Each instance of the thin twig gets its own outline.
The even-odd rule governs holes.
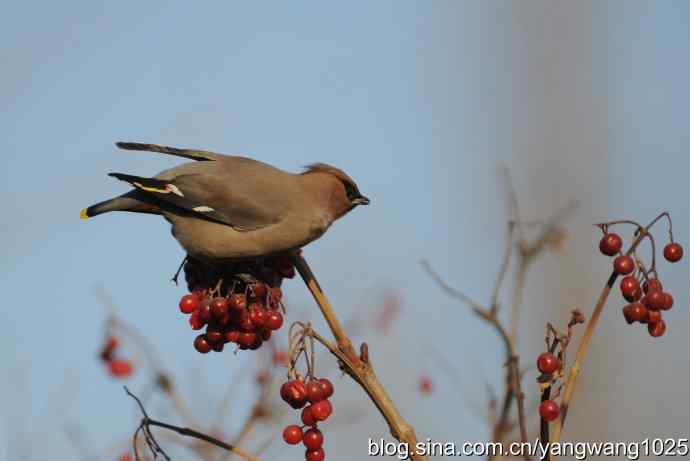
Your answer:
[[[516,366],[520,361],[512,339],[497,316],[497,310],[490,308],[484,308],[462,292],[452,287],[439,275],[433,269],[428,262],[423,261],[422,265],[435,281],[451,296],[467,304],[473,311],[477,315],[492,326],[503,342],[505,347],[507,368],[506,379],[506,390],[500,416],[494,427],[492,441],[502,441],[506,432],[510,426],[509,422],[510,410],[517,391],[520,387],[520,373]],[[526,422],[524,416],[524,408],[523,406],[522,415],[519,419],[522,441],[527,442]],[[520,403],[518,403],[518,410],[520,413]]]
[[[524,394],[521,385],[521,377],[519,363],[519,356],[515,355],[512,359],[510,365],[512,368],[511,374],[513,378],[513,387],[517,402],[519,426],[520,430],[521,442],[527,442],[528,436],[526,426],[526,419],[524,405]],[[528,452],[524,452],[524,457],[525,461],[531,461],[531,459]]]
[[[246,451],[203,433],[189,428],[177,426],[151,419],[148,415],[140,399],[135,395],[125,386],[124,388],[127,395],[133,398],[139,407],[143,416],[139,427],[135,432],[133,439],[133,445],[135,450],[135,454],[138,460],[137,445],[138,435],[141,431],[145,436],[146,440],[154,455],[160,454],[167,460],[171,459],[158,444],[149,429],[151,426],[160,427],[174,432],[180,435],[201,440],[233,453],[248,461],[259,461],[259,459],[245,452]]]

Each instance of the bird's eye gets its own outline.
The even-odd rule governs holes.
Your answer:
[[[344,181],[343,184],[345,188],[346,194],[349,201],[352,201],[361,196],[357,188],[353,184]]]

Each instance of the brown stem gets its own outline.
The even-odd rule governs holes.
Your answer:
[[[510,335],[516,342],[518,336],[519,322],[526,277],[529,266],[530,258],[526,257],[524,251],[519,251],[519,260],[513,292],[513,299],[510,316]]]
[[[540,445],[543,447],[547,447],[549,442],[549,422],[543,418],[540,418]],[[551,390],[551,386],[547,386],[543,391],[541,397],[541,402],[543,402],[550,399]],[[540,459],[543,461],[550,461],[550,453],[546,449],[545,456]]]
[[[526,418],[524,406],[524,394],[521,387],[521,380],[519,364],[519,356],[514,354],[509,365],[512,369],[510,373],[513,381],[512,385],[517,403],[518,413],[518,417],[521,440],[522,443],[527,443],[528,437],[526,425]],[[525,452],[524,457],[525,461],[531,461],[529,453]]]
[[[417,439],[414,429],[402,416],[376,375],[368,355],[366,346],[362,347],[362,359],[356,355],[349,338],[342,327],[325,295],[321,289],[306,261],[301,255],[295,252],[291,254],[291,260],[313,296],[329,326],[336,340],[337,348],[311,329],[310,335],[330,350],[341,362],[345,372],[363,388],[384,418],[388,424],[392,436],[401,442],[406,444],[410,450],[410,460],[415,461],[427,461],[426,457],[415,453]]]

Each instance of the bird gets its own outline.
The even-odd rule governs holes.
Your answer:
[[[361,194],[355,181],[342,170],[324,163],[313,163],[297,174],[284,171],[268,164],[242,156],[226,155],[208,151],[132,142],[117,142],[116,147],[126,150],[155,152],[185,158],[191,161],[163,171],[152,177],[144,177],[121,173],[108,174],[133,186],[131,191],[80,210],[80,218],[87,219],[109,212],[118,211],[160,215],[170,223],[172,234],[190,257],[212,262],[264,257],[300,248],[321,237],[335,221],[360,205],[369,205],[370,199]]]

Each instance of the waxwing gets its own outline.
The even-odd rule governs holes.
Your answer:
[[[115,173],[108,174],[130,184],[134,189],[122,195],[81,210],[81,218],[85,219],[112,211],[123,211],[161,215],[171,223],[173,235],[191,257],[207,260],[220,260],[258,257],[299,248],[322,236],[333,222],[359,205],[369,204],[369,199],[362,195],[354,181],[342,171],[332,166],[321,163],[309,165],[301,174],[293,174],[252,159],[203,151],[148,144],[120,142],[116,144],[120,149],[157,152],[195,160],[166,170],[151,178]]]

